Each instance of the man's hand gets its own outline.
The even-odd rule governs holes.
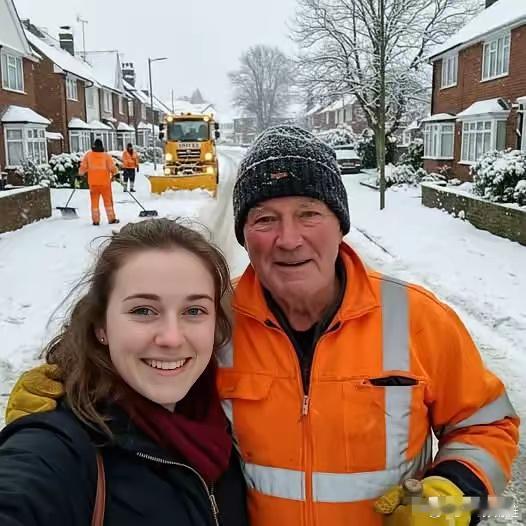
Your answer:
[[[10,395],[6,410],[6,423],[10,423],[23,416],[39,412],[50,411],[56,408],[56,400],[60,398],[64,395],[64,388],[57,376],[57,366],[45,364],[23,373],[16,383]]]
[[[385,515],[384,525],[392,526],[468,526],[471,519],[471,512],[462,508],[464,494],[456,485],[444,477],[430,476],[422,480],[423,490],[421,496],[424,500],[422,503],[411,506],[410,503],[404,503],[404,491],[401,486],[395,486],[390,489],[375,502],[374,507],[375,511]]]

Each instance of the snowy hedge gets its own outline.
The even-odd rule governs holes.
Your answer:
[[[49,164],[45,163],[36,165],[33,161],[27,159],[22,162],[22,166],[16,170],[16,175],[22,179],[24,186],[30,186],[39,185],[47,187],[55,187],[57,184],[57,178]]]
[[[139,156],[141,162],[153,162],[153,147],[150,146],[146,147],[141,147],[137,146],[135,149]],[[155,148],[156,160],[158,163],[162,163],[163,159],[164,153],[162,148],[157,147]]]
[[[423,140],[417,139],[410,143],[407,149],[407,151],[400,156],[399,164],[410,165],[416,170],[424,167],[424,162],[423,158],[424,154],[424,147]]]
[[[490,152],[485,155],[476,163],[471,168],[471,174],[473,178],[473,193],[492,202],[509,203],[517,203],[522,206],[526,205],[526,153],[513,150],[504,152]]]
[[[369,130],[366,129],[358,139],[357,142],[357,149],[361,159],[363,168],[377,168],[375,135]],[[397,152],[397,147],[396,138],[390,136],[386,136],[386,165],[394,163]]]
[[[391,164],[387,164],[385,170],[386,187],[405,184],[412,185],[420,184],[420,182],[427,174],[422,168],[415,170],[411,165],[402,165],[394,166]],[[376,183],[379,185],[379,176],[378,174]]]
[[[343,125],[333,129],[328,130],[318,133],[318,138],[332,147],[337,146],[351,144],[356,145],[356,138],[353,132],[348,126]]]
[[[49,161],[49,164],[57,179],[57,186],[62,187],[73,187],[75,182],[75,177],[77,176],[82,156],[80,153],[63,153],[58,155],[53,155]]]

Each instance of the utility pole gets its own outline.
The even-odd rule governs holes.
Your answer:
[[[86,52],[85,33],[85,26],[88,22],[88,21],[81,18],[80,15],[77,15],[77,19],[76,17],[77,22],[82,24],[82,30],[83,50],[83,60],[86,61]]]
[[[148,58],[149,80],[150,102],[151,107],[152,133],[152,142],[153,156],[154,170],[156,170],[156,161],[155,138],[155,130],[154,113],[153,98],[152,77],[151,66],[152,62],[167,60],[167,57],[162,57],[158,58]]]
[[[377,155],[380,185],[380,210],[385,209],[385,201],[386,183],[385,179],[386,141],[386,124],[385,120],[386,114],[386,84],[385,80],[386,72],[386,59],[385,54],[386,50],[385,39],[385,0],[378,0],[378,9],[379,29],[378,33],[379,43],[379,55],[378,59],[379,75],[379,96],[378,129],[379,137],[376,138],[376,145],[378,150]]]
[[[176,113],[175,112],[174,99],[174,91],[172,88],[171,93],[171,104],[172,114]]]

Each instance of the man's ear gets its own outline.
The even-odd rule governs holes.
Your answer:
[[[105,329],[102,327],[96,327],[94,330],[95,335],[97,339],[100,343],[104,345],[108,345],[108,340],[107,338]]]

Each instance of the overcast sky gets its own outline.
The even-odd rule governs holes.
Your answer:
[[[252,45],[260,43],[278,46],[288,53],[294,53],[294,45],[288,38],[287,24],[294,12],[296,0],[147,0],[143,1],[121,0],[14,0],[21,18],[29,18],[36,25],[46,27],[53,36],[57,37],[59,25],[71,25],[74,30],[76,50],[82,50],[81,24],[76,22],[77,15],[86,20],[86,50],[120,50],[123,60],[135,62],[139,87],[147,87],[147,58],[166,56],[169,60],[152,64],[154,91],[169,102],[172,88],[177,96],[189,95],[199,86],[204,97],[217,104],[224,111],[230,107],[231,93],[227,72],[237,68],[241,53]]]

